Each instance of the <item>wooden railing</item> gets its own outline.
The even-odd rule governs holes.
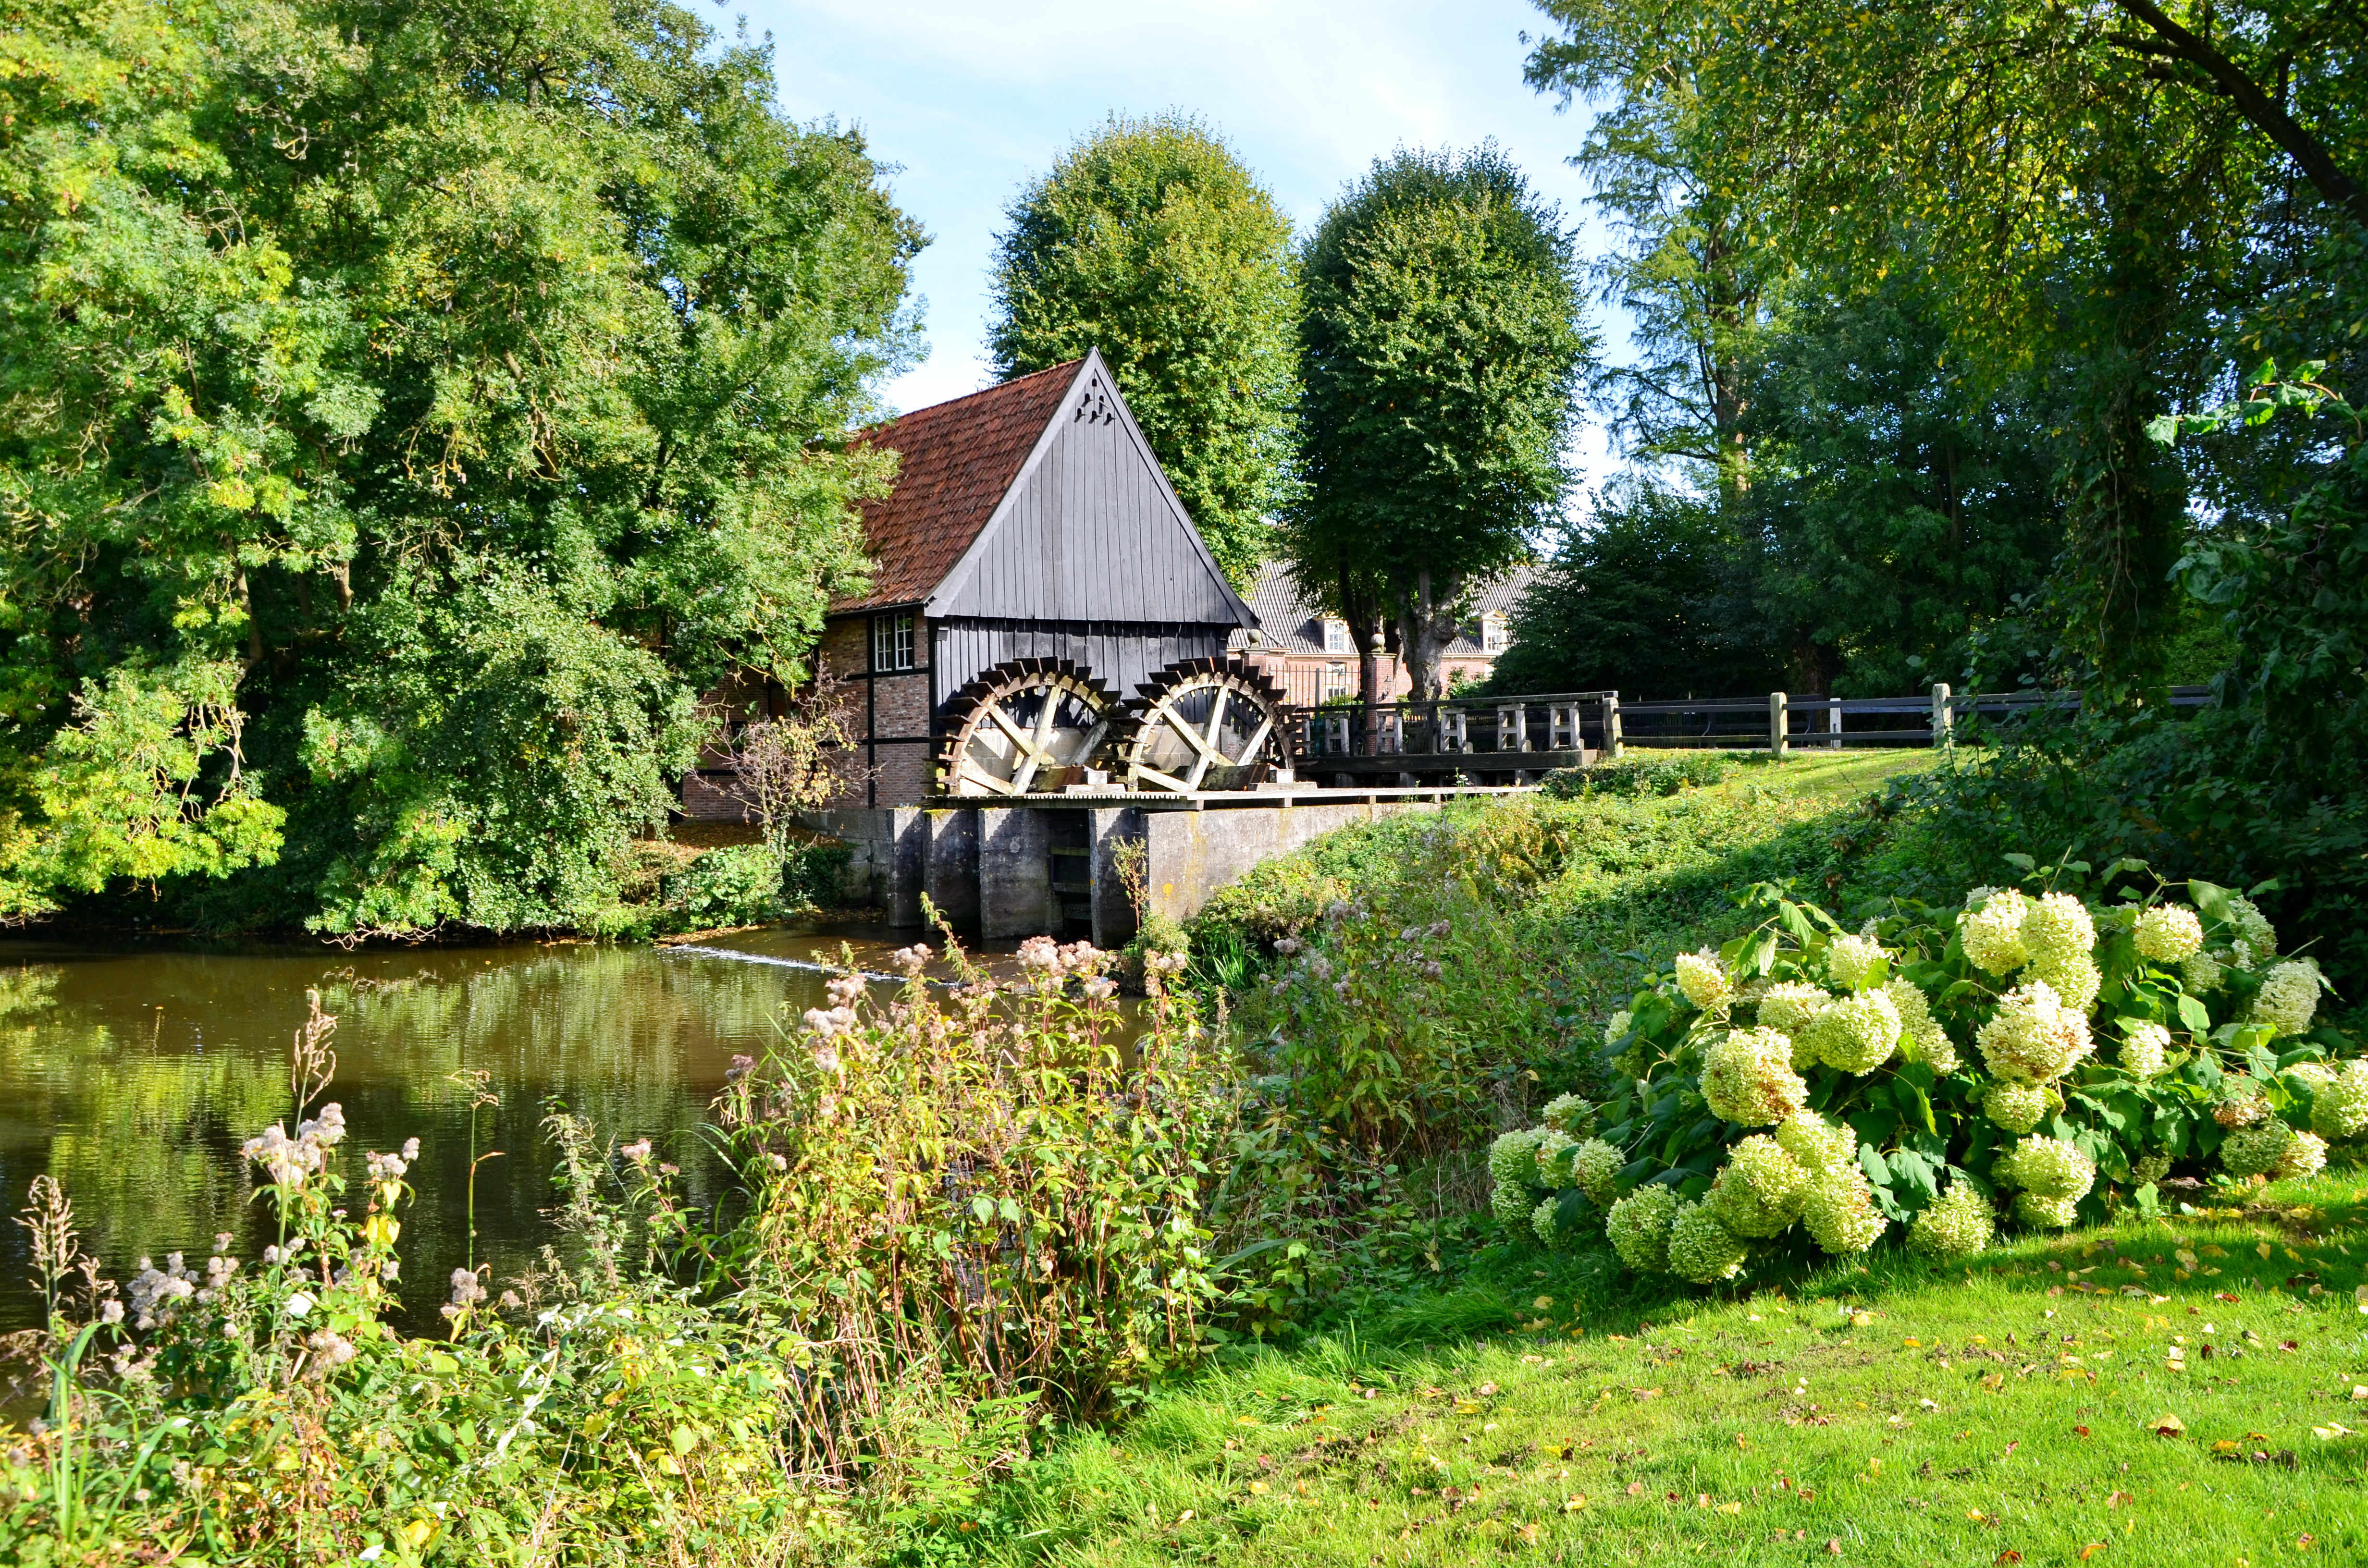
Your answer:
[[[2081,693],[2029,691],[1959,696],[1941,683],[1927,696],[1877,699],[1799,698],[1781,691],[1749,699],[1627,701],[1611,692],[1581,692],[1370,704],[1345,701],[1286,710],[1285,728],[1296,765],[1318,767],[1326,758],[1467,756],[1547,753],[1620,756],[1626,749],[1702,748],[1787,751],[1797,748],[1907,747],[1951,744],[1961,722],[1975,716],[1996,720],[2045,709],[2078,710]],[[2169,701],[2174,708],[2198,708],[2211,702],[2209,687],[2171,687]]]

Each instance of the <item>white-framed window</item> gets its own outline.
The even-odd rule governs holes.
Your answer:
[[[1349,694],[1352,689],[1349,665],[1334,662],[1326,666],[1321,699],[1326,700]]]
[[[1503,652],[1508,642],[1506,619],[1503,616],[1492,613],[1483,617],[1481,622],[1481,645],[1483,653],[1494,654]]]
[[[910,670],[916,667],[915,616],[910,613],[874,616],[871,620],[871,662],[874,672]]]
[[[1347,654],[1354,652],[1348,625],[1345,620],[1336,618],[1326,618],[1323,623],[1324,651],[1331,654]]]

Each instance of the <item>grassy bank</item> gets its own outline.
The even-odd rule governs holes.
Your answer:
[[[2357,1561],[2368,1548],[2368,1447],[2348,1428],[2368,1424],[2353,1387],[2368,1381],[2368,1338],[2352,1298],[2368,1263],[2367,1187],[2356,1173],[2267,1189],[2256,1208],[2009,1243],[1964,1270],[1932,1268],[1892,1249],[1860,1266],[1792,1274],[1702,1297],[1614,1288],[1599,1260],[1491,1256],[1470,1281],[1282,1352],[1250,1356],[1159,1398],[1122,1433],[1075,1437],[1029,1471],[1004,1555],[1064,1562],[1452,1563],[1508,1554],[1537,1562],[2202,1563]]]

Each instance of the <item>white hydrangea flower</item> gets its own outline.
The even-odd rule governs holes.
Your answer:
[[[1819,1061],[1844,1073],[1861,1074],[1873,1072],[1890,1059],[1902,1037],[1902,1021],[1896,1006],[1887,994],[1877,990],[1838,999],[1820,1012],[1811,1024],[1810,1044]]]
[[[2271,925],[2249,899],[2233,895],[2229,901],[2231,915],[2230,925],[2235,938],[2246,948],[2256,960],[2273,957],[2277,950],[2277,935]]]
[[[1528,1187],[1519,1183],[1497,1181],[1491,1189],[1491,1208],[1495,1218],[1508,1230],[1519,1231],[1528,1227],[1533,1205],[1533,1199]]]
[[[1835,982],[1849,992],[1866,991],[1874,984],[1876,976],[1892,957],[1876,942],[1863,936],[1843,935],[1834,938],[1826,952],[1827,970]]]
[[[1607,1235],[1624,1264],[1636,1272],[1668,1272],[1669,1267],[1668,1246],[1670,1225],[1678,1207],[1677,1194],[1666,1185],[1648,1183],[1615,1203],[1606,1216]]]
[[[1520,1186],[1534,1179],[1536,1151],[1547,1130],[1540,1127],[1506,1131],[1492,1142],[1488,1158],[1488,1166],[1492,1178],[1500,1185]]]
[[[1995,1233],[1994,1215],[1987,1201],[1964,1181],[1954,1181],[1941,1193],[1937,1201],[1918,1213],[1912,1221],[1908,1240],[1911,1250],[1942,1263],[1955,1262],[1985,1250]]]
[[[1782,982],[1768,986],[1759,998],[1757,1015],[1759,1025],[1799,1040],[1814,1017],[1833,998],[1819,986],[1794,982]]]
[[[1616,1177],[1626,1163],[1624,1155],[1614,1146],[1600,1139],[1590,1139],[1579,1143],[1572,1153],[1569,1164],[1573,1184],[1600,1206],[1608,1208],[1614,1200]]]
[[[2270,969],[2252,1005],[2252,1020],[2270,1025],[2280,1037],[2305,1032],[2313,1022],[2324,982],[2315,959],[2299,959],[2278,963]]]
[[[2230,1174],[2240,1177],[2272,1173],[2287,1156],[2288,1149],[2297,1135],[2287,1124],[2272,1116],[2257,1122],[2231,1130],[2223,1141],[2220,1152],[2223,1165]]]
[[[2026,1190],[2016,1194],[2015,1210],[2017,1216],[2023,1223],[2035,1229],[2066,1229],[2077,1222],[2079,1199],[2076,1197],[2050,1197]]]
[[[1715,953],[1706,949],[1696,952],[1680,954],[1675,960],[1676,980],[1681,993],[1702,1012],[1714,1015],[1723,1012],[1734,998],[1734,986]]]
[[[2068,953],[2061,956],[2052,953],[2044,957],[2034,957],[2023,971],[2030,980],[2045,982],[2056,994],[2063,1005],[2072,1011],[2085,1016],[2094,1004],[2101,987],[2102,973],[2092,959],[2085,953]]]
[[[1960,941],[1968,959],[1977,967],[1992,974],[2006,975],[2022,965],[2030,956],[2021,931],[2027,914],[2027,902],[2018,890],[2009,889],[1988,893],[1977,906],[1969,906],[1960,918]]]
[[[2127,1029],[2120,1052],[2120,1063],[2125,1071],[2137,1077],[2152,1077],[2163,1071],[2171,1038],[2163,1025],[2141,1021]]]
[[[1623,1009],[1615,1013],[1606,1024],[1604,1040],[1607,1047],[1616,1045],[1620,1039],[1629,1031],[1633,1019],[1633,1015],[1629,1010]]]
[[[2135,917],[2135,940],[2139,954],[2152,962],[2167,966],[2180,962],[2200,951],[2204,938],[2201,920],[2193,909],[2175,904],[2149,905]]]
[[[1820,1173],[1838,1165],[1855,1163],[1857,1150],[1856,1134],[1850,1126],[1829,1121],[1815,1111],[1802,1110],[1780,1125],[1773,1135],[1777,1143],[1811,1173]]]
[[[1732,1029],[1709,1050],[1701,1076],[1702,1091],[1713,1115],[1742,1126],[1771,1125],[1786,1119],[1806,1103],[1807,1085],[1792,1068],[1792,1041],[1768,1028]]]
[[[2015,988],[2003,996],[1993,1017],[1977,1030],[1976,1044],[1987,1069],[1998,1078],[2021,1082],[2044,1082],[2058,1078],[2094,1049],[2085,1016],[2065,1006],[2048,983],[2035,979]]]
[[[2081,900],[2066,892],[2050,892],[2029,903],[2021,928],[2021,940],[2032,960],[2044,963],[2063,963],[2077,956],[2085,957],[2093,950],[2096,937],[2093,917]]]
[[[1855,1164],[1832,1165],[1816,1176],[1804,1203],[1802,1222],[1818,1246],[1831,1256],[1845,1256],[1866,1252],[1882,1235],[1889,1223],[1873,1201],[1872,1186]]]
[[[1694,1283],[1709,1284],[1738,1276],[1748,1252],[1745,1243],[1723,1226],[1703,1204],[1680,1203],[1672,1220],[1667,1245],[1669,1271]]]
[[[2198,995],[2206,994],[2220,988],[2224,982],[2224,966],[2210,953],[2199,951],[2189,956],[2181,964],[2182,985],[2188,993]]]
[[[1957,1050],[1945,1030],[1930,1012],[1929,1001],[1922,990],[1906,977],[1894,975],[1883,988],[1899,1014],[1905,1038],[1915,1046],[1918,1056],[1938,1074],[1947,1075],[1960,1064]]]
[[[2283,1180],[2298,1179],[2315,1175],[2324,1169],[2328,1156],[2328,1144],[2325,1139],[2313,1132],[2299,1131],[2289,1143],[2271,1174],[2273,1179]]]
[[[2006,1184],[2044,1198],[2078,1199],[2089,1193],[2096,1178],[2095,1163],[2070,1140],[2033,1135],[2024,1137],[2012,1150],[1998,1158],[1993,1168],[1998,1178]]]
[[[1534,1154],[1534,1170],[1530,1178],[1532,1184],[1553,1189],[1568,1185],[1568,1157],[1577,1145],[1575,1140],[1557,1127],[1547,1126],[1539,1130]]]
[[[2368,1059],[2347,1060],[2328,1082],[2314,1086],[2312,1131],[2329,1140],[2350,1139],[2368,1130]]]
[[[1769,1134],[1751,1134],[1737,1142],[1714,1180],[1705,1201],[1710,1211],[1728,1231],[1741,1237],[1762,1238],[1776,1236],[1800,1217],[1811,1179],[1810,1174]]]
[[[1560,1193],[1549,1196],[1538,1203],[1531,1213],[1531,1226],[1541,1244],[1550,1249],[1556,1247],[1562,1238],[1556,1221],[1556,1214],[1561,1199]]]
[[[1543,1121],[1571,1131],[1595,1109],[1588,1100],[1576,1093],[1565,1093],[1548,1101],[1541,1112]]]
[[[2049,1102],[2047,1090],[2040,1085],[2002,1080],[1990,1085],[1982,1101],[1985,1117],[2003,1131],[2015,1134],[2030,1133],[2048,1113]]]

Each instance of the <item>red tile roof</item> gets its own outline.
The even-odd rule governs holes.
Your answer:
[[[833,603],[833,613],[925,600],[981,532],[1076,379],[1079,361],[1021,376],[975,393],[920,409],[866,432],[860,439],[898,451],[902,461],[892,494],[863,508],[867,550],[876,564],[870,592]]]

